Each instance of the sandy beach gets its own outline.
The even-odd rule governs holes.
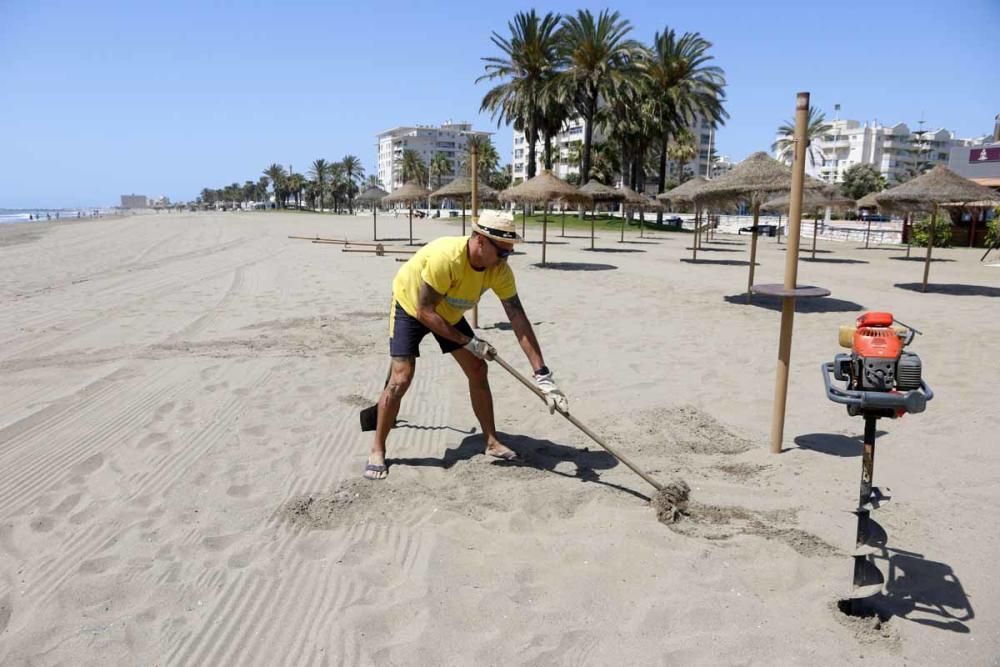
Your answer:
[[[991,568],[1000,543],[996,389],[1000,384],[1000,268],[978,262],[982,250],[935,248],[930,293],[918,292],[923,263],[901,259],[901,250],[821,241],[817,262],[801,261],[798,282],[828,287],[833,297],[801,304],[796,315],[784,453],[767,453],[781,305],[744,303],[749,237],[727,234],[689,263],[691,234],[653,232],[620,245],[617,229],[601,229],[596,253],[579,229],[560,239],[557,225],[549,229],[548,268],[540,268],[541,245],[527,242],[511,260],[524,306],[573,413],[660,480],[681,477],[691,485],[690,515],[670,527],[658,522],[647,501],[652,489],[494,365],[490,371],[499,428],[506,443],[529,459],[523,467],[486,459],[461,370],[428,339],[389,443],[390,475],[383,483],[360,479],[372,435],[359,432],[358,411],[378,397],[387,364],[387,310],[396,261],[286,238],[290,234],[371,240],[371,217],[262,212],[159,215],[0,227],[0,665],[680,664],[995,664],[1000,657],[1000,581]],[[885,622],[846,617],[835,604],[850,588],[863,421],[825,399],[819,367],[838,353],[837,329],[865,310],[888,310],[923,332],[912,345],[936,394],[925,413],[879,423],[874,482],[892,490],[892,501],[875,516],[887,532]],[[531,372],[495,298],[487,294],[479,311],[480,335],[524,373]],[[785,246],[762,238],[757,282],[782,282]],[[420,242],[460,232],[460,221],[413,221]],[[378,232],[396,247],[406,244],[407,220],[381,215]]]

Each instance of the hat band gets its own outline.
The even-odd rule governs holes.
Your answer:
[[[515,231],[508,231],[484,226],[480,224],[479,229],[485,232],[489,235],[507,239],[516,239],[517,235]]]

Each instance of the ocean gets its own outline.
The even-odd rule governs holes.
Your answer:
[[[107,209],[43,209],[0,209],[0,224],[54,220],[67,220],[93,216],[95,211],[102,214],[108,213]]]

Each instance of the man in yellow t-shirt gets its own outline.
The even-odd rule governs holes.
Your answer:
[[[515,244],[521,241],[510,215],[485,211],[469,237],[444,237],[427,244],[400,268],[393,282],[393,298],[389,319],[390,375],[379,401],[375,435],[364,474],[367,479],[383,479],[387,476],[386,439],[396,420],[402,398],[412,381],[421,340],[429,333],[436,339],[443,353],[452,355],[468,378],[471,402],[485,439],[485,453],[504,460],[518,460],[518,455],[497,439],[486,360],[494,349],[476,336],[464,317],[464,312],[476,305],[484,291],[492,290],[500,299],[519,343],[534,370],[535,383],[545,395],[550,410],[568,411],[567,399],[554,382],[552,374],[546,366],[534,332],[518,297],[513,273],[507,262]]]

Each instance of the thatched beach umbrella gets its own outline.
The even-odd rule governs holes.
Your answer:
[[[591,250],[594,250],[595,246],[594,242],[595,236],[595,232],[594,228],[597,203],[606,203],[619,202],[625,200],[625,194],[617,189],[606,185],[596,180],[592,179],[578,190],[582,193],[590,196],[592,201],[591,236]]]
[[[373,214],[373,241],[377,241],[377,223],[376,219],[377,205],[388,193],[381,188],[376,186],[372,186],[367,189],[358,196],[355,201],[371,203]]]
[[[995,199],[997,194],[990,189],[958,175],[946,167],[939,165],[927,172],[903,184],[877,194],[875,198],[880,209],[901,212],[930,211],[932,215],[930,225],[924,269],[922,291],[926,292],[927,288],[934,236],[934,229],[940,205],[947,203],[964,203]]]
[[[711,181],[701,176],[696,176],[686,181],[680,185],[666,192],[656,195],[659,200],[667,202],[682,202],[693,203],[695,210],[695,224],[694,241],[692,245],[693,260],[697,260],[697,251],[700,247],[701,239],[700,229],[701,223],[701,204],[694,197]]]
[[[812,258],[815,259],[818,226],[819,210],[828,207],[841,210],[849,210],[856,206],[855,201],[840,194],[836,188],[826,187],[820,189],[803,191],[802,202],[802,211],[812,211],[814,215],[812,250]],[[766,202],[762,205],[762,209],[787,213],[790,207],[790,195],[782,195]]]
[[[548,170],[544,170],[542,173],[529,180],[501,192],[499,196],[501,201],[525,204],[530,203],[543,203],[543,234],[542,265],[546,265],[547,225],[547,210],[549,202],[559,200],[584,204],[589,204],[592,200],[588,195],[581,193],[578,189],[555,176]],[[522,215],[522,237],[524,237],[526,228],[526,213]]]
[[[878,208],[878,204],[875,197],[880,193],[876,192],[872,192],[864,196],[857,200],[856,205],[857,209],[867,209],[872,210]]]
[[[382,202],[388,204],[403,203],[408,205],[409,209],[409,244],[413,245],[412,226],[413,206],[414,202],[422,201],[428,197],[430,193],[428,190],[417,183],[410,181],[383,198]]]
[[[462,215],[462,234],[465,235],[466,231],[466,224],[465,207],[467,198],[471,196],[472,190],[472,179],[466,176],[461,176],[456,178],[430,195],[431,199],[444,198],[460,198],[463,204]],[[477,181],[477,199],[481,201],[489,199],[496,199],[498,195],[497,191],[489,186]]]
[[[792,172],[789,167],[772,158],[764,152],[758,152],[751,155],[720,178],[710,181],[695,196],[696,201],[703,203],[718,203],[745,200],[749,201],[753,212],[753,222],[751,236],[751,250],[747,289],[747,303],[751,302],[751,290],[755,271],[758,221],[762,204],[776,193],[791,190]],[[815,189],[819,181],[804,183],[804,189]]]
[[[622,204],[622,221],[620,242],[624,242],[624,231],[628,216],[630,211],[645,204],[645,198],[641,195],[623,184],[616,189],[624,196]]]

